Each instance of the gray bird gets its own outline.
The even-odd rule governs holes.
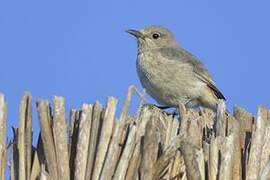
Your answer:
[[[179,46],[172,33],[167,29],[163,27],[155,25],[148,26],[141,30],[127,30],[127,32],[136,37],[138,45],[137,62],[137,71],[141,84],[145,88],[147,93],[149,94],[161,105],[169,107],[177,107],[179,103],[185,104],[187,108],[192,108],[200,106],[209,108],[215,111],[217,107],[218,99],[225,99],[222,93],[217,88],[208,71],[202,63],[194,56],[180,46]]]

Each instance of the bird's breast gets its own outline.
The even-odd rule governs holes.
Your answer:
[[[189,66],[186,65],[186,64],[167,59],[161,56],[157,53],[149,52],[143,52],[145,53],[140,53],[138,54],[137,63],[137,70],[139,77],[143,79],[144,80],[148,80],[154,85],[166,85],[168,82],[171,86],[171,82],[179,78],[183,77],[187,75],[192,71]]]
[[[190,76],[189,73],[192,75],[190,69],[184,64],[177,62],[171,60],[165,59],[157,54],[148,52],[138,54],[137,63],[137,72],[140,80],[143,86],[149,94],[157,100],[161,104],[167,105],[171,105],[177,103],[174,101],[183,101],[187,99],[188,94],[186,93],[190,87],[189,82],[185,76]]]

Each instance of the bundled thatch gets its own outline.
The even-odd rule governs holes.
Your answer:
[[[43,100],[37,102],[38,116],[41,130],[41,134],[37,145],[32,147],[32,103],[31,96],[28,92],[23,96],[20,107],[20,124],[18,129],[14,129],[14,138],[12,144],[12,150],[10,166],[10,173],[11,179],[59,179],[63,180],[74,179],[80,180],[84,179],[103,180],[125,180],[139,179],[143,180],[158,179],[207,179],[211,180],[220,179],[224,180],[237,179],[270,179],[270,113],[264,106],[259,106],[257,118],[239,107],[235,107],[232,115],[226,112],[225,102],[220,102],[217,114],[207,110],[198,111],[186,110],[183,105],[179,105],[180,116],[169,115],[154,106],[140,106],[136,115],[132,116],[128,115],[128,108],[134,88],[130,87],[129,91],[119,119],[115,117],[117,99],[109,97],[105,108],[98,102],[91,104],[84,104],[80,110],[71,110],[68,122],[65,116],[64,99],[60,97],[53,97],[53,109],[47,101]],[[4,179],[4,171],[6,155],[5,140],[6,106],[2,95],[0,95],[0,161],[1,165],[0,172],[1,178]]]

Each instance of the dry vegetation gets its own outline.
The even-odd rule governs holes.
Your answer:
[[[257,118],[240,108],[235,106],[233,115],[227,114],[224,102],[220,102],[216,116],[211,111],[203,110],[199,112],[188,110],[179,104],[180,117],[173,117],[152,106],[139,106],[137,114],[133,116],[128,115],[128,108],[134,88],[130,86],[119,120],[115,116],[117,99],[109,97],[105,108],[98,102],[91,104],[84,104],[80,110],[71,110],[69,120],[65,117],[64,99],[60,97],[53,97],[53,108],[45,99],[37,102],[38,115],[41,131],[37,146],[32,144],[32,101],[30,93],[25,93],[22,99],[20,107],[19,128],[14,128],[14,136],[8,149],[6,143],[6,105],[3,95],[0,95],[0,178],[4,180],[5,164],[9,164],[11,180],[38,179],[48,179],[105,180],[125,180],[139,179],[143,180],[158,179],[169,179],[173,180],[182,179],[204,179],[215,180],[246,179],[250,180],[261,179],[270,179],[270,163],[269,159],[270,151],[270,113],[264,106],[259,106]],[[7,158],[7,151],[10,151],[10,158]]]

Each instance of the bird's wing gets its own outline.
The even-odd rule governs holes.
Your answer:
[[[224,96],[218,89],[215,85],[215,84],[210,74],[203,64],[193,55],[187,51],[181,48],[161,48],[160,51],[162,56],[166,56],[166,58],[173,59],[178,59],[186,63],[191,64],[196,75],[198,79],[199,79],[205,83],[206,83],[209,88],[213,91],[218,99],[222,99],[226,100],[226,98]]]

